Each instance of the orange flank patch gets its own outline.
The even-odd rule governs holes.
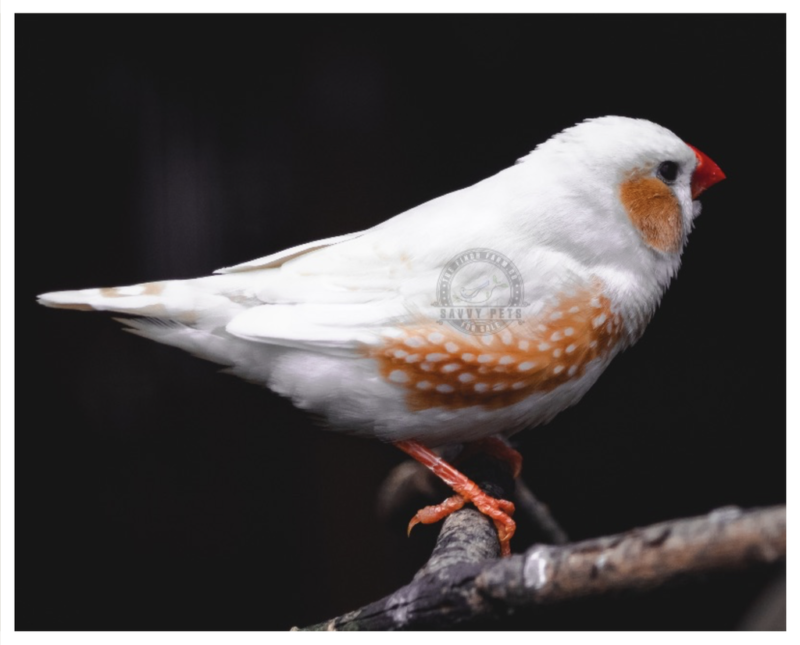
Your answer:
[[[588,363],[608,353],[622,334],[621,317],[611,312],[610,300],[585,291],[579,294],[562,298],[558,305],[546,309],[533,320],[524,321],[522,325],[515,323],[492,335],[471,336],[444,325],[433,323],[406,328],[403,334],[370,351],[370,355],[378,361],[380,372],[385,379],[407,389],[407,403],[411,409],[419,410],[437,407],[458,408],[480,405],[490,408],[501,408],[516,403],[537,392],[546,392],[583,375]]]
[[[640,232],[645,242],[650,246],[660,251],[671,252],[679,250],[682,236],[682,221],[680,204],[668,186],[655,177],[634,177],[622,183],[620,191],[620,198],[631,220]]]

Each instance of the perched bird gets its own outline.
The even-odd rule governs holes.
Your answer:
[[[305,244],[216,272],[208,277],[42,294],[38,301],[50,307],[118,312],[136,317],[121,319],[130,331],[226,366],[228,372],[266,386],[326,420],[332,429],[391,442],[440,475],[457,493],[442,504],[421,510],[410,523],[435,521],[470,501],[494,520],[504,555],[514,531],[513,504],[490,497],[431,449],[445,444],[479,442],[491,449],[521,429],[542,424],[581,399],[613,358],[639,339],[679,266],[682,251],[701,207],[696,197],[726,176],[711,159],[663,127],[646,120],[609,116],[582,122],[553,136],[511,167],[472,186],[437,198],[364,231]]]

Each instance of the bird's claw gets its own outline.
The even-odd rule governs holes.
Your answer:
[[[430,524],[438,522],[464,506],[467,500],[458,493],[448,498],[439,504],[425,507],[418,511],[409,523],[407,531],[409,536],[413,527],[420,523],[425,524]]]
[[[472,502],[479,511],[492,519],[496,528],[502,557],[510,555],[510,541],[516,531],[516,524],[511,517],[515,510],[514,504],[510,501],[491,497],[481,491],[468,500],[459,494],[450,497],[440,504],[425,507],[419,510],[410,521],[407,528],[408,536],[417,524],[430,524],[440,521],[454,512],[461,509],[468,501]]]

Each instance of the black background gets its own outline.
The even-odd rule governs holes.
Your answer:
[[[526,481],[577,539],[733,504],[748,506],[785,502],[785,20],[783,16],[74,16],[16,17],[16,255],[17,259],[16,566],[17,629],[281,629],[322,620],[382,596],[406,582],[428,554],[437,529],[421,526],[409,540],[401,527],[378,522],[374,512],[376,488],[402,454],[388,446],[323,431],[278,396],[218,373],[217,367],[175,350],[122,333],[109,317],[38,308],[34,296],[45,291],[193,277],[299,243],[365,228],[438,195],[469,185],[507,166],[548,136],[584,118],[609,114],[644,117],[664,125],[711,156],[729,177],[707,193],[681,272],[640,344],[617,359],[583,401],[548,425],[519,435]],[[684,587],[557,608],[514,619],[514,628],[706,629],[734,627],[770,572],[716,577]]]

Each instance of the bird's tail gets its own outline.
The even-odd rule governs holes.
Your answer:
[[[38,295],[39,303],[49,307],[87,311],[106,311],[138,316],[171,320],[191,325],[198,323],[200,318],[218,318],[213,314],[220,313],[225,319],[240,308],[225,294],[216,292],[212,286],[204,283],[210,279],[176,280],[146,283],[129,286],[52,292]]]
[[[129,286],[50,292],[38,296],[38,303],[49,307],[85,311],[109,311],[149,317],[175,317],[167,313],[166,300],[163,295],[170,282],[153,282]]]
[[[105,311],[125,314],[134,318],[117,318],[129,331],[137,335],[185,350],[197,356],[230,367],[229,371],[249,380],[263,384],[267,382],[276,350],[266,345],[254,344],[228,334],[224,328],[232,317],[243,311],[250,302],[246,294],[235,289],[242,279],[228,276],[212,276],[190,280],[174,280],[111,288],[99,288],[45,293],[38,296],[39,302],[47,307],[88,311]]]

